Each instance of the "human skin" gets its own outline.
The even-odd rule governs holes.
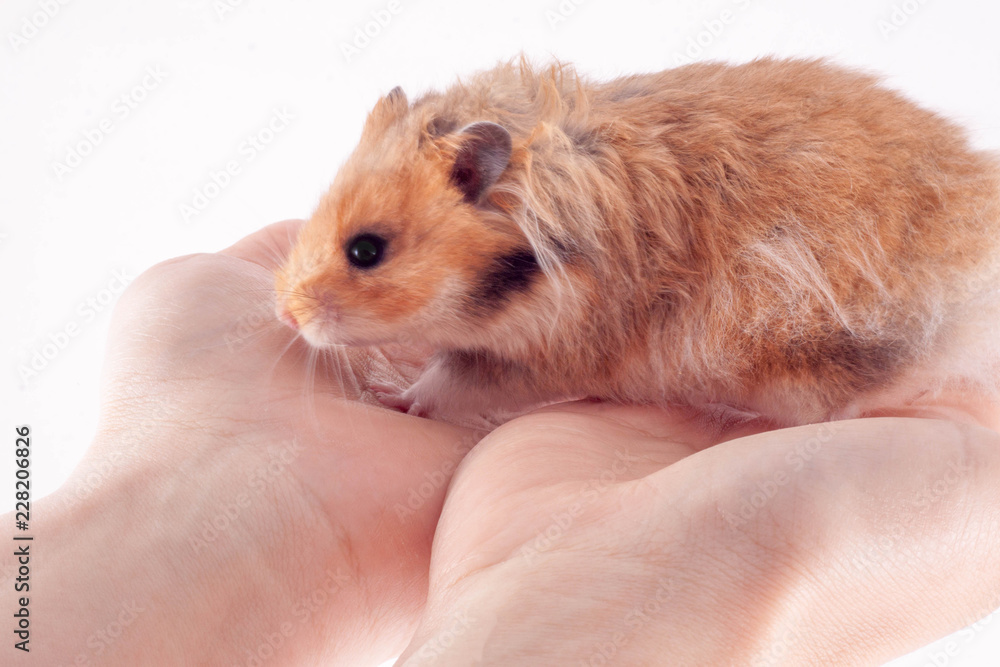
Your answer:
[[[270,316],[272,275],[299,223],[293,220],[264,229],[223,252],[172,259],[144,273],[128,288],[115,310],[102,387],[100,424],[92,446],[65,486],[32,507],[31,653],[2,649],[14,664],[361,665],[404,653],[405,664],[582,664],[610,646],[619,664],[746,664],[772,657],[766,664],[876,664],[966,625],[1000,605],[1000,435],[981,426],[931,419],[890,417],[779,431],[751,422],[723,430],[684,411],[580,403],[551,407],[506,424],[489,435],[380,408],[358,390],[368,376],[410,372],[419,361],[396,349],[338,357],[318,355]],[[774,492],[739,516],[760,488]],[[4,610],[13,615],[16,598],[3,595]],[[8,549],[2,571],[13,572],[14,560]]]
[[[435,537],[426,617],[401,662],[407,667],[422,665],[880,665],[985,617],[1000,606],[1000,435],[982,427],[924,418],[876,418],[750,434],[722,442],[691,414],[575,404],[541,411],[500,427],[467,456],[452,482]]]

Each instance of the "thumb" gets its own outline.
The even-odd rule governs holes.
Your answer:
[[[249,261],[257,264],[272,272],[283,263],[299,232],[305,221],[297,219],[291,219],[271,224],[243,238],[232,245],[220,251],[219,254],[228,255]]]

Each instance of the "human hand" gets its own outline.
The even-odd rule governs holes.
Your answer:
[[[361,401],[364,376],[409,371],[420,363],[397,354],[391,364],[377,352],[355,352],[350,360],[317,354],[274,318],[272,267],[281,259],[299,223],[291,221],[264,229],[222,252],[177,258],[146,271],[128,289],[115,310],[102,387],[99,434],[64,488],[35,504],[35,582],[31,590],[33,638],[30,657],[35,664],[254,664],[364,664],[398,655],[414,629],[424,602],[431,540],[450,473],[479,436],[469,430],[405,416]]]
[[[773,431],[753,422],[723,435],[686,412],[577,403],[548,409],[508,423],[484,438],[456,471],[435,536],[428,603],[422,625],[398,664],[403,665],[876,665],[902,655],[990,614],[1000,603],[1000,434],[982,427],[934,419],[874,418]]]

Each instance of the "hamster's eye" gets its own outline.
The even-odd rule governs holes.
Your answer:
[[[351,264],[359,268],[370,268],[380,263],[383,258],[385,246],[385,240],[378,236],[373,234],[363,234],[356,237],[350,241],[347,247],[347,251],[348,259]]]

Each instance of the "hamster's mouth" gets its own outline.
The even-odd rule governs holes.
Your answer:
[[[300,334],[311,346],[318,348],[331,348],[344,346],[353,347],[369,347],[382,345],[392,342],[392,338],[377,335],[372,332],[352,331],[344,325],[343,321],[339,321],[334,325],[313,320],[300,328]]]
[[[330,308],[290,309],[288,304],[279,302],[276,306],[276,318],[297,332],[312,347],[320,349],[345,346],[356,347],[370,347],[398,343],[405,345],[414,342],[408,334],[367,317],[362,313],[351,313],[339,308]]]

